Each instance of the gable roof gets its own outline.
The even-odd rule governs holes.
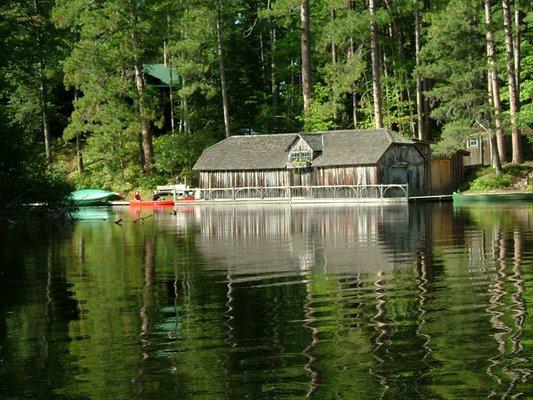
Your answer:
[[[303,134],[299,134],[299,135],[309,146],[313,151],[318,151],[323,150],[323,135],[319,133],[301,133]]]
[[[298,137],[302,137],[314,151],[320,151],[311,164],[318,167],[350,165],[361,165],[376,164],[391,144],[405,144],[414,145],[415,142],[400,135],[385,129],[375,129],[373,130],[345,130],[311,133],[303,133],[275,134],[244,136],[232,136],[204,150],[202,154],[193,168],[195,170],[247,170],[270,169],[285,169],[287,165],[289,148]]]
[[[297,134],[271,134],[269,135],[256,135],[232,136],[204,150],[193,169],[198,170],[242,170],[265,169],[278,169],[286,167],[287,159],[287,149],[293,142],[297,138]]]
[[[172,85],[175,86],[179,79],[178,73],[176,69],[168,67],[164,64],[160,63],[153,63],[151,64],[144,64],[144,71],[148,78],[154,81],[152,84],[159,87],[170,87],[172,80]]]
[[[376,164],[391,144],[414,144],[414,142],[398,134],[385,129],[377,129],[373,130],[348,130],[327,132],[323,134],[324,140],[324,148],[322,152],[313,162],[313,166],[330,166],[353,165],[361,165]]]

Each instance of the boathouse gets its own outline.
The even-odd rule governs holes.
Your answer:
[[[307,196],[306,188],[347,187],[371,187],[375,185],[408,185],[409,195],[427,195],[430,181],[429,146],[406,138],[385,128],[372,130],[345,130],[311,133],[299,133],[232,136],[204,150],[193,169],[199,172],[199,188],[205,190],[239,188],[285,188],[289,187],[299,189],[301,196]]]

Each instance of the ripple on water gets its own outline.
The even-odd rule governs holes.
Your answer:
[[[9,232],[10,247],[0,247],[0,398],[77,399],[123,398],[128,399],[282,398],[347,399],[385,398],[430,399],[526,398],[531,395],[532,324],[529,311],[533,268],[533,229],[530,205],[512,208],[460,209],[445,205],[419,205],[407,207],[194,207],[176,216],[156,212],[141,224],[130,223],[133,217],[126,209],[114,211],[124,222],[122,227],[109,222],[74,225],[60,236],[41,228],[42,237],[29,244],[27,232]]]

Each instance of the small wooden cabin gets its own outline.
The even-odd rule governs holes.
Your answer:
[[[242,136],[233,136],[205,149],[193,168],[200,172],[199,188],[274,187],[303,186],[348,185],[409,184],[409,194],[414,196],[428,194],[430,182],[429,150],[425,144],[417,142],[385,129],[373,130],[343,130],[313,133],[297,133]]]
[[[473,135],[466,139],[465,145],[465,149],[469,154],[464,155],[464,167],[475,166],[486,166],[490,165],[491,161],[490,149],[489,142],[488,138],[484,137],[480,135]]]
[[[469,153],[464,155],[464,165],[466,168],[470,167],[487,166],[491,165],[490,139],[485,135],[472,135],[465,141],[465,150]],[[524,129],[521,136],[521,143],[522,155],[524,160],[533,160],[533,150],[532,141],[533,131]],[[509,135],[504,136],[506,152],[506,157],[509,162],[512,158],[512,137]]]

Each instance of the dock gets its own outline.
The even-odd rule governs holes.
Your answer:
[[[439,202],[444,201],[448,202],[453,200],[452,195],[453,194],[444,194],[442,195],[435,195],[421,196],[417,196],[409,197],[409,201],[416,202]]]
[[[175,206],[190,205],[239,204],[328,204],[334,203],[351,205],[359,203],[371,203],[375,204],[419,202],[435,202],[452,201],[452,194],[447,194],[416,196],[409,196],[408,184],[391,184],[389,185],[337,185],[303,186],[255,187],[245,187],[188,189],[178,188],[174,186],[157,186],[157,193],[173,195]],[[129,201],[122,200],[109,203],[114,206],[127,206]],[[187,193],[191,198],[180,199],[177,195],[179,193]],[[191,195],[193,192],[197,195],[196,199]]]

